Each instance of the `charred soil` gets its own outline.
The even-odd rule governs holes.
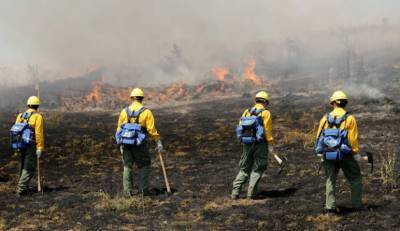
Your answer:
[[[318,160],[312,152],[315,125],[326,111],[324,98],[318,96],[294,98],[287,96],[273,101],[271,108],[274,124],[275,150],[280,155],[288,158],[288,167],[278,176],[279,166],[270,154],[268,166],[259,186],[258,200],[244,200],[244,193],[239,200],[233,201],[229,198],[232,182],[238,171],[238,164],[241,154],[241,146],[234,138],[234,128],[244,108],[251,106],[251,99],[236,98],[192,105],[154,110],[157,126],[166,146],[165,161],[174,194],[166,196],[162,174],[153,143],[149,143],[153,157],[151,181],[153,196],[142,198],[138,195],[128,199],[122,197],[122,170],[121,155],[114,141],[117,113],[75,113],[45,112],[47,149],[42,159],[45,189],[43,194],[34,192],[36,180],[31,181],[32,192],[28,197],[18,198],[14,194],[19,168],[19,156],[8,149],[8,130],[14,120],[15,114],[0,113],[0,124],[0,229],[31,230],[103,230],[162,229],[173,230],[178,229],[279,230],[330,229],[334,230],[399,229],[400,192],[396,185],[399,176],[381,173],[390,153],[398,157],[400,116],[398,103],[385,100],[378,101],[360,100],[352,101],[349,110],[358,119],[361,150],[375,153],[375,170],[371,175],[368,163],[361,163],[363,177],[365,210],[360,212],[346,212],[340,215],[328,216],[322,214],[325,188],[323,169],[318,176]],[[340,174],[338,178],[337,195],[339,206],[349,206],[350,190],[344,176]],[[397,162],[393,166],[395,173],[399,171],[399,166]]]

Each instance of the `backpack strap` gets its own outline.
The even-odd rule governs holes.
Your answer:
[[[133,113],[128,106],[127,108],[126,106],[125,111],[126,113],[128,118],[128,122],[129,122],[132,116],[132,112]]]
[[[326,116],[327,120],[328,123],[330,128],[333,128],[335,126],[337,128],[339,128],[341,124],[345,121],[346,121],[347,117],[348,117],[347,112],[342,116],[337,118],[338,117],[332,116],[331,116],[328,112]]]
[[[254,108],[249,108],[248,110],[250,114],[250,115],[254,116],[258,116],[261,112],[265,110],[266,109],[257,109],[253,107]]]
[[[133,113],[133,117],[137,118],[135,119],[138,123],[139,119],[139,118],[142,113],[143,112],[147,109],[144,107],[141,108]]]
[[[346,121],[347,117],[348,117],[347,112],[342,116],[340,117],[335,120],[335,123],[337,127],[341,127],[340,126],[344,121]]]
[[[131,119],[134,118],[135,120],[134,124],[139,122],[139,118],[142,112],[146,110],[148,108],[142,107],[138,110],[136,111],[129,110],[131,109],[128,107],[127,106],[126,110],[128,118],[128,123],[130,123]]]
[[[21,114],[20,120],[21,122],[26,121],[26,123],[29,123],[29,121],[31,117],[35,112],[27,113],[29,112],[25,112]]]
[[[336,118],[332,116],[328,113],[326,115],[326,121],[328,124],[329,128],[333,128],[334,125],[335,127],[335,122]]]

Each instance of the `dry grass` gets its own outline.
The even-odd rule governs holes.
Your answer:
[[[64,119],[64,113],[58,112],[50,112],[52,113],[47,113],[45,114],[45,118],[46,128],[52,129],[56,129],[61,123]]]
[[[319,215],[318,215],[316,216],[307,216],[305,219],[306,221],[311,222],[313,223],[315,231],[316,230],[335,230],[334,228],[337,223],[342,219],[340,216]]]
[[[397,159],[396,158],[396,152],[392,150],[392,151],[387,152],[387,154],[382,156],[382,163],[380,171],[382,183],[389,191],[398,187],[397,181],[396,166]]]
[[[204,207],[204,210],[209,211],[213,210],[217,210],[220,206],[218,205],[214,202],[207,202]]]
[[[318,128],[316,124],[313,129],[307,132],[303,132],[298,130],[290,131],[286,132],[283,138],[283,142],[288,144],[292,143],[296,143],[301,142],[303,145],[304,149],[311,149],[314,147],[315,143],[317,128]]]
[[[81,155],[78,160],[77,164],[80,165],[87,166],[91,166],[95,164],[96,163],[96,159],[90,156],[86,155]]]
[[[158,202],[151,198],[145,197],[143,198],[139,196],[137,197],[132,197],[126,198],[119,196],[113,198],[108,194],[103,191],[100,191],[94,194],[99,199],[98,201],[95,205],[95,209],[99,210],[114,211],[122,211],[127,210],[132,208],[137,209],[144,209],[150,207],[151,207],[157,203]]]
[[[7,228],[6,220],[5,219],[0,217],[0,230],[6,230]]]

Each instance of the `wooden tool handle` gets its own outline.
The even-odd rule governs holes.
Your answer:
[[[38,192],[42,192],[41,180],[40,167],[40,158],[37,158],[37,188]]]
[[[159,152],[159,157],[162,169],[165,182],[167,190],[167,193],[171,194],[169,193],[171,193],[171,189],[169,183],[167,175],[166,170],[163,159],[161,152],[159,150],[158,154]]]

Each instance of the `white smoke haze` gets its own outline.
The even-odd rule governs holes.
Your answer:
[[[250,57],[254,57],[262,63],[274,62],[288,58],[287,47],[291,40],[305,59],[318,59],[329,54],[334,58],[348,45],[360,55],[369,55],[377,49],[389,49],[398,45],[400,34],[398,30],[386,30],[384,35],[377,33],[371,35],[362,31],[363,25],[380,25],[384,23],[398,25],[399,21],[395,7],[400,4],[390,0],[381,1],[363,0],[348,1],[344,0],[283,0],[279,1],[267,0],[236,1],[226,0],[215,0],[193,1],[182,0],[156,1],[116,0],[52,1],[48,0],[20,1],[2,0],[0,10],[0,79],[3,85],[24,84],[31,77],[26,65],[34,65],[38,67],[41,79],[48,80],[75,77],[99,68],[105,68],[105,78],[118,79],[128,82],[134,80],[143,84],[164,83],[181,79],[189,82],[202,77],[214,66],[227,66],[240,72]],[[356,28],[344,33],[352,36],[341,35],[340,28]]]
[[[343,89],[349,96],[359,98],[363,98],[380,99],[385,97],[385,94],[380,90],[376,88],[370,86],[366,84],[362,84],[358,85],[351,84],[343,87]]]

